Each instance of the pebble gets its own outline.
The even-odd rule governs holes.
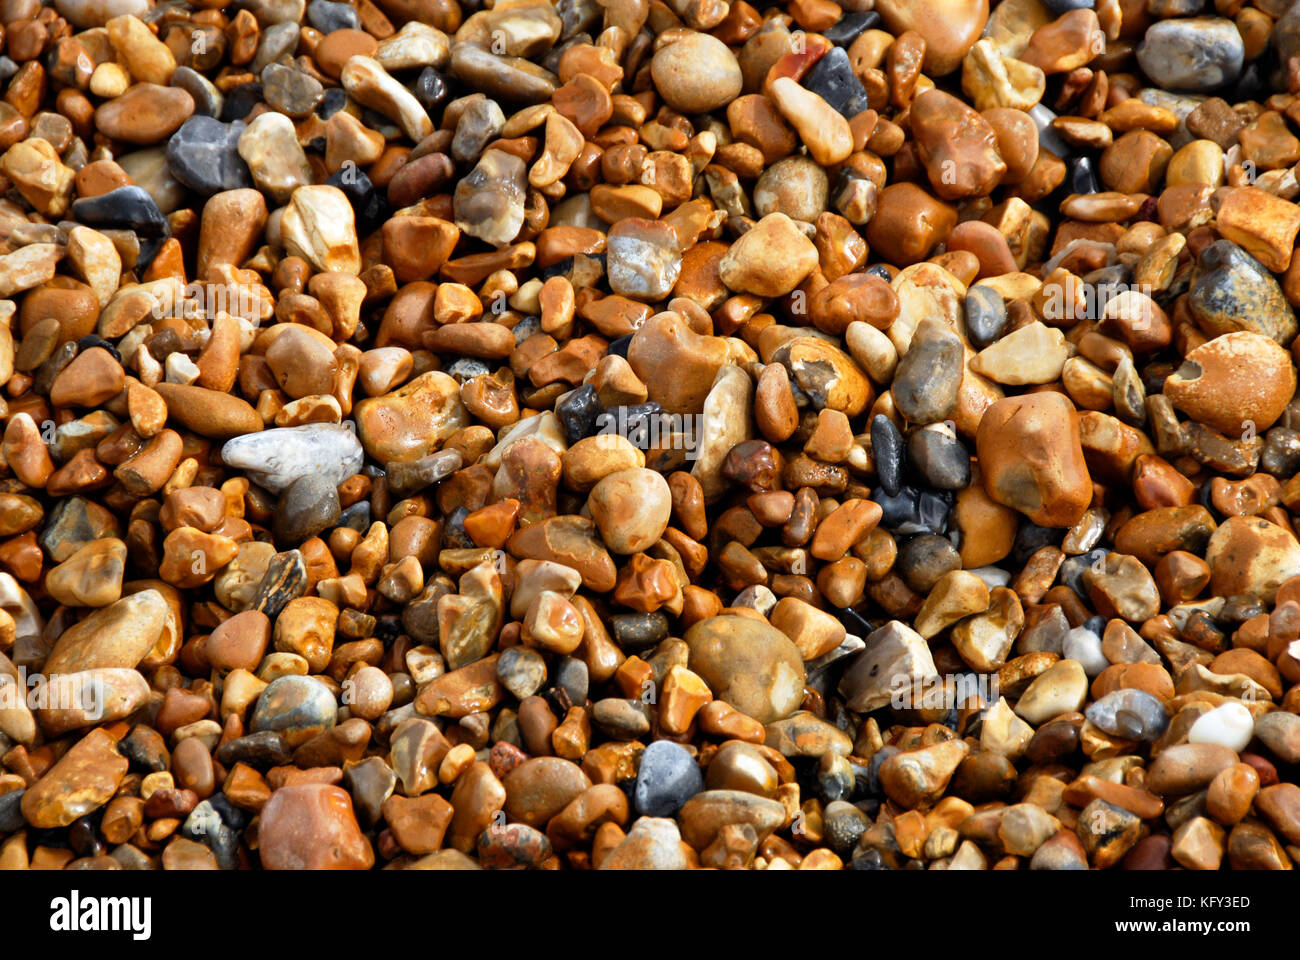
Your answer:
[[[285,488],[277,505],[273,528],[276,541],[286,545],[297,545],[332,526],[338,521],[340,509],[336,486],[328,476],[313,473],[298,478]]]
[[[1175,408],[1225,434],[1240,432],[1247,422],[1255,424],[1255,430],[1262,432],[1278,420],[1295,390],[1295,368],[1286,352],[1267,336],[1249,331],[1238,331],[1219,336],[1188,352],[1182,366],[1167,378],[1162,391]],[[1251,385],[1251,390],[1242,389],[1247,377]]]
[[[238,153],[246,164],[256,186],[269,194],[276,203],[287,202],[298,187],[311,184],[313,179],[312,171],[298,140],[292,121],[282,113],[268,112],[254,119],[238,137]]]
[[[1077,522],[1091,501],[1091,481],[1079,437],[1077,417],[1070,404],[1059,394],[1043,393],[999,400],[986,409],[975,440],[984,489],[993,500],[1021,512],[1038,525],[1067,528]]]
[[[918,31],[926,42],[923,69],[928,76],[941,77],[955,70],[984,30],[989,18],[989,5],[982,0],[972,3],[959,0],[886,0],[877,4],[876,9],[891,32],[897,35],[909,30]]]
[[[1205,559],[1211,569],[1211,588],[1217,596],[1245,594],[1270,602],[1275,598],[1279,584],[1300,572],[1300,543],[1285,530],[1260,518],[1230,517],[1212,533],[1206,548]]]
[[[1298,329],[1295,314],[1272,275],[1248,253],[1229,240],[1219,240],[1203,249],[1198,257],[1196,274],[1189,292],[1189,305],[1196,320],[1213,336],[1244,330],[1268,337],[1285,346],[1295,339]]]
[[[118,141],[145,146],[160,143],[176,131],[195,110],[195,102],[189,93],[178,87],[161,86],[155,83],[143,82],[132,86],[123,94],[105,102],[94,110],[95,126],[106,135]]]
[[[955,412],[962,379],[963,347],[956,334],[937,318],[927,318],[918,325],[909,348],[899,361],[892,389],[894,401],[900,413],[914,424],[926,424],[944,420]]]
[[[321,783],[306,783],[282,787],[274,792],[259,816],[259,858],[264,868],[272,870],[324,870],[369,869],[374,863],[374,851],[358,825],[349,793],[339,787]]]
[[[1220,745],[1239,753],[1248,745],[1254,734],[1255,721],[1248,709],[1240,703],[1228,702],[1214,708],[1198,717],[1187,732],[1187,742],[1192,743],[1204,743]]]
[[[782,213],[773,213],[764,217],[731,246],[717,266],[723,283],[733,291],[767,297],[785,296],[800,284],[818,264],[816,248],[790,218]]]
[[[1160,85],[1167,90],[1201,93],[1209,92],[1235,81],[1243,69],[1244,49],[1241,34],[1232,22],[1223,18],[1205,17],[1163,20],[1148,27],[1136,51],[1139,64],[1148,77],[1157,78]]]
[[[724,616],[701,621],[690,628],[684,638],[690,652],[688,668],[705,680],[716,698],[725,701],[761,723],[768,723],[789,715],[801,702],[805,673],[798,650],[790,640],[774,628],[747,618]]]
[[[1084,704],[1088,691],[1087,677],[1079,663],[1069,660],[1060,660],[1035,677],[1020,697],[1015,706],[1016,713],[1031,724],[1038,725],[1066,713],[1079,710]]]
[[[364,457],[364,452],[355,432],[332,424],[308,424],[298,427],[278,428],[239,436],[227,441],[221,448],[221,458],[227,465],[243,471],[255,482],[273,493],[281,493],[301,477],[315,476],[323,478],[336,487],[360,471]]]
[[[616,553],[631,554],[646,550],[661,537],[669,522],[672,504],[668,483],[660,473],[638,467],[609,474],[599,481],[589,495],[588,506],[607,546]]]
[[[114,739],[102,729],[95,729],[77,742],[31,786],[23,793],[21,804],[22,814],[27,823],[38,829],[50,829],[69,826],[77,819],[98,809],[110,800],[128,769],[128,761],[117,753]]]
[[[337,703],[329,688],[318,681],[304,676],[282,676],[272,681],[258,698],[249,726],[252,733],[271,731],[279,734],[291,748],[298,746],[317,734],[333,727],[337,717]]]
[[[129,228],[144,237],[160,237],[168,234],[168,224],[153,197],[139,186],[126,185],[93,197],[80,198],[73,203],[72,214],[79,221],[87,225],[99,228]]]
[[[135,668],[155,646],[164,628],[170,609],[164,596],[158,590],[144,589],[98,610],[61,633],[44,665],[47,674],[70,673],[101,668]]]
[[[355,55],[346,62],[340,76],[341,81],[350,96],[362,105],[378,111],[399,124],[406,135],[416,143],[432,132],[433,126],[428,114],[408,89],[394,78],[378,61],[363,55]]]
[[[1300,761],[1300,717],[1290,712],[1279,710],[1264,715],[1255,721],[1255,735],[1273,754],[1286,763],[1292,764]]]
[[[966,330],[973,346],[982,350],[997,341],[1003,334],[1007,321],[1006,305],[1001,295],[991,287],[977,284],[971,287],[964,302]]]
[[[863,650],[854,655],[846,667],[839,684],[839,691],[850,709],[866,713],[891,703],[894,699],[900,679],[905,680],[902,689],[922,687],[935,681],[938,676],[930,649],[921,635],[900,621],[893,620],[868,635]]]
[[[476,166],[457,186],[455,196],[455,223],[463,232],[498,247],[508,245],[515,237],[524,223],[525,169],[522,159],[501,150],[488,150],[480,158]]]
[[[1089,721],[1106,733],[1123,739],[1153,741],[1164,732],[1169,722],[1169,715],[1163,704],[1154,696],[1139,689],[1125,688],[1107,694],[1089,705],[1085,713]]]
[[[690,798],[704,790],[703,777],[695,760],[683,746],[666,740],[653,741],[642,753],[632,799],[638,812],[646,817],[673,816]]]
[[[355,219],[348,196],[336,187],[328,185],[304,185],[294,190],[280,221],[280,229],[286,253],[303,258],[316,270],[341,272],[355,274],[360,272],[360,260]]]
[[[643,816],[636,820],[627,834],[600,862],[598,870],[683,870],[688,864],[678,824],[672,819]]]
[[[741,69],[734,55],[725,44],[708,34],[690,32],[672,42],[667,43],[657,49],[651,60],[651,72],[655,85],[670,107],[683,113],[692,114],[704,113],[723,107],[741,93],[742,81]]]

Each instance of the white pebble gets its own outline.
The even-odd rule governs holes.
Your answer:
[[[180,351],[169,354],[165,363],[165,379],[167,383],[186,385],[193,384],[198,377],[200,372],[196,364]]]
[[[1197,719],[1192,726],[1188,734],[1188,743],[1213,743],[1226,746],[1238,752],[1244,749],[1250,741],[1254,732],[1254,719],[1249,710],[1242,704],[1230,702],[1220,705]]]
[[[221,456],[226,465],[248,472],[250,479],[274,493],[279,493],[300,477],[312,474],[322,474],[336,485],[360,471],[364,461],[364,452],[354,432],[344,426],[322,423],[314,423],[295,427],[278,428],[236,437],[223,446]]]
[[[985,566],[979,568],[975,568],[968,571],[981,579],[990,590],[1000,587],[1007,587],[1011,580],[1011,574],[1004,569],[994,566]]]
[[[1084,627],[1076,627],[1067,632],[1063,642],[1063,658],[1078,661],[1083,667],[1086,675],[1090,678],[1095,677],[1110,665],[1102,650],[1102,640],[1097,634]]]

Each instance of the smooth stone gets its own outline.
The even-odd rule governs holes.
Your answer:
[[[279,543],[287,545],[297,545],[334,525],[339,520],[340,508],[336,486],[329,477],[316,474],[308,474],[297,479],[285,489],[277,505],[273,525],[274,536]]]
[[[961,441],[947,431],[935,428],[918,430],[908,440],[908,462],[913,469],[931,488],[945,490],[962,490],[969,484],[971,475],[970,454]]]
[[[761,841],[779,827],[786,819],[782,806],[778,801],[735,790],[708,790],[695,794],[678,812],[678,821],[681,825],[683,839],[692,847],[702,850],[712,842],[722,828],[731,824],[747,824],[753,828]]]
[[[1032,681],[1015,704],[1015,712],[1029,723],[1036,726],[1063,714],[1078,711],[1084,704],[1088,691],[1088,679],[1081,665],[1074,661],[1059,660]]]
[[[890,418],[882,414],[877,414],[871,421],[870,433],[873,458],[879,482],[883,490],[891,497],[899,496],[903,477],[904,457],[905,446],[903,437],[898,428]]]
[[[99,668],[134,668],[156,645],[171,614],[171,608],[162,594],[156,590],[149,589],[135,593],[99,610],[64,631],[57,641],[44,666],[46,674],[71,673]]]
[[[513,695],[521,701],[538,692],[546,682],[548,673],[546,663],[541,654],[534,648],[522,646],[509,647],[502,652],[497,664],[497,675],[502,685]]]
[[[455,223],[464,233],[499,248],[512,242],[524,224],[527,188],[525,163],[515,155],[492,148],[483,153],[474,169],[457,184],[453,200]]]
[[[142,237],[166,237],[170,231],[167,221],[153,197],[139,186],[129,185],[117,188],[101,195],[77,199],[72,206],[72,215],[79,223],[98,228],[124,228],[132,230]]]
[[[243,435],[227,441],[221,448],[221,458],[226,465],[247,475],[252,481],[274,493],[281,493],[297,479],[308,476],[320,476],[336,486],[360,472],[364,462],[364,451],[355,431],[333,424],[316,423],[295,427],[279,428]]]
[[[679,744],[666,740],[656,740],[641,753],[640,764],[633,793],[633,801],[638,812],[646,816],[656,817],[673,815],[692,797],[703,789],[703,778],[698,765],[689,751]]]
[[[932,683],[939,678],[929,646],[915,630],[898,620],[891,620],[865,638],[865,647],[848,662],[838,688],[849,709],[863,714],[891,704],[901,695],[910,697],[912,690]]]
[[[1239,330],[1245,330],[1265,335],[1287,348],[1295,338],[1298,328],[1295,313],[1274,276],[1257,260],[1240,247],[1227,240],[1218,240],[1201,251],[1189,294],[1189,306],[1198,325],[1211,337]]]
[[[646,550],[662,536],[671,518],[672,500],[668,484],[661,473],[642,468],[615,472],[601,479],[592,490],[588,499],[588,507],[606,545],[615,553],[630,554]]]
[[[1133,688],[1122,688],[1107,694],[1088,706],[1085,714],[1090,722],[1109,735],[1129,740],[1153,741],[1163,734],[1169,723],[1169,714],[1161,701],[1145,691]]]
[[[867,93],[861,82],[854,73],[846,48],[850,43],[839,43],[830,36],[835,27],[823,33],[837,45],[822,56],[801,80],[803,86],[820,96],[844,117],[851,119],[857,114],[869,108]],[[851,18],[864,16],[861,14],[846,14],[839,27]]]
[[[604,870],[687,870],[688,862],[677,822],[667,818],[639,817],[624,838],[605,857],[597,869]]]
[[[724,700],[736,709],[765,724],[785,718],[802,703],[805,672],[798,650],[784,634],[767,624],[744,617],[720,616],[701,621],[690,628],[684,638],[690,650],[688,668],[707,683],[717,699]]]
[[[899,362],[891,390],[897,410],[912,423],[925,424],[944,420],[955,412],[963,376],[964,348],[956,335],[941,319],[927,318],[917,327],[909,348]]]
[[[903,808],[909,809],[938,800],[959,766],[971,751],[966,741],[950,740],[931,745],[895,753],[883,760],[878,769],[881,788],[890,799]]]
[[[1187,742],[1217,744],[1239,753],[1245,749],[1254,735],[1255,719],[1245,705],[1237,702],[1228,702],[1215,707],[1197,718],[1187,733]]]
[[[337,719],[338,706],[330,689],[318,681],[304,676],[283,676],[272,681],[258,698],[249,726],[250,732],[271,731],[279,733],[290,747],[299,746],[319,733],[334,726]]]
[[[1071,401],[1060,393],[1037,393],[998,400],[985,410],[977,432],[976,443],[984,489],[994,501],[1022,512],[1038,525],[1056,527],[1071,527],[1079,520],[1092,500],[1092,482],[1084,459],[1077,414]]]
[[[688,31],[656,50],[650,64],[655,87],[671,108],[687,114],[706,113],[723,107],[741,93],[742,79],[740,67],[733,52],[721,41],[706,33]]]
[[[1300,715],[1279,710],[1268,713],[1258,719],[1255,723],[1255,736],[1276,756],[1287,764],[1300,763]]]
[[[356,9],[350,4],[333,0],[313,0],[306,7],[307,19],[311,26],[326,34],[338,29],[361,29],[361,21]]]
[[[60,675],[53,691],[55,701],[65,706],[38,709],[37,717],[46,736],[58,736],[69,731],[120,720],[138,710],[149,699],[150,689],[144,677],[134,669],[102,668]]]
[[[120,598],[127,557],[126,545],[121,540],[111,538],[92,542],[82,547],[71,556],[46,574],[45,585],[52,598],[66,606],[104,607]]]
[[[1089,678],[1093,678],[1110,664],[1103,652],[1102,638],[1093,631],[1079,626],[1068,631],[1062,645],[1062,657],[1081,663]]]
[[[339,787],[316,782],[283,787],[276,791],[259,814],[259,856],[262,866],[269,870],[319,870],[368,869],[374,864],[374,853],[370,843],[360,830],[349,794]]]
[[[989,19],[989,3],[985,0],[877,0],[875,8],[892,34],[896,36],[910,30],[916,30],[926,41],[923,69],[927,77],[943,77],[958,68],[966,54],[980,37]]]
[[[1268,603],[1273,602],[1280,584],[1300,573],[1300,544],[1290,532],[1259,517],[1232,516],[1226,519],[1211,535],[1205,551],[1205,559],[1211,570],[1210,590],[1214,596],[1248,595]]]
[[[428,371],[389,394],[360,401],[353,409],[358,437],[367,454],[382,463],[417,460],[436,451],[449,436],[469,424],[469,415],[461,401],[459,383],[441,371]]]
[[[1164,90],[1199,93],[1207,93],[1231,83],[1240,75],[1244,59],[1244,44],[1237,26],[1230,19],[1213,17],[1160,20],[1148,28],[1136,51],[1138,62],[1148,77],[1153,78]]]

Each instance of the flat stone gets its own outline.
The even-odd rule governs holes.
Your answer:
[[[21,801],[21,809],[28,824],[39,829],[53,829],[68,826],[81,817],[97,809],[110,800],[128,769],[128,760],[117,752],[115,740],[102,729],[95,729],[80,740],[35,783],[26,790]]]

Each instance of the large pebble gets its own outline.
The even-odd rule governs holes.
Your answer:
[[[691,31],[659,48],[651,59],[651,72],[656,88],[669,106],[685,114],[706,113],[723,107],[741,93],[742,81],[741,70],[736,58],[724,43],[708,34]]]
[[[1142,70],[1165,90],[1205,93],[1235,81],[1241,72],[1244,58],[1244,47],[1241,34],[1231,19],[1211,17],[1161,19],[1149,27],[1137,49],[1137,57]]]
[[[339,787],[321,783],[306,783],[278,789],[261,811],[259,819],[259,856],[262,866],[269,870],[366,870],[374,864],[374,853],[369,841],[360,830],[349,794]]]
[[[668,524],[673,506],[667,481],[656,471],[640,468],[615,472],[601,479],[589,494],[588,506],[606,544],[614,553],[629,554],[646,550],[661,537]]]
[[[805,672],[798,650],[784,634],[767,624],[744,617],[721,616],[702,621],[689,628],[684,638],[690,650],[688,668],[705,680],[716,697],[762,723],[768,723],[788,716],[802,703]]]
[[[244,472],[252,481],[274,493],[280,493],[296,480],[307,475],[322,476],[335,486],[361,471],[364,459],[364,452],[355,432],[333,424],[316,423],[296,427],[280,428],[239,436],[228,441],[221,447],[221,459],[227,466]]]

